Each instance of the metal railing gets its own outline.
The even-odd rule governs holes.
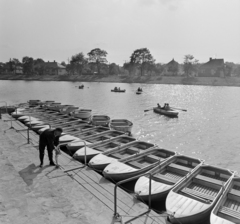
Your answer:
[[[129,223],[134,220],[148,213],[152,210],[151,207],[151,187],[152,177],[152,173],[143,173],[145,174],[140,174],[138,175],[127,179],[119,182],[115,184],[114,191],[114,216],[115,220],[119,220],[120,216],[121,217],[117,212],[117,187],[122,184],[133,180],[139,178],[143,176],[149,176],[149,189],[148,206],[148,210],[142,213],[131,219],[124,223]]]

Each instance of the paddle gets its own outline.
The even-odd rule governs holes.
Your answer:
[[[154,109],[152,108],[144,110],[144,112],[147,112]]]
[[[178,108],[170,107],[170,108],[183,111],[186,112],[188,111],[185,109]]]

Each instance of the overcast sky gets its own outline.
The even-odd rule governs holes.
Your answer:
[[[209,57],[222,58],[226,61],[240,63],[240,0],[0,0],[0,61],[5,62],[12,58],[17,58],[21,60],[25,56],[52,61],[65,62],[74,54],[82,52],[86,55],[94,48],[101,48],[108,52],[107,58],[109,62],[114,62],[121,65],[128,60],[133,51],[140,48],[148,48],[157,62],[166,63],[174,59],[182,64],[184,55],[191,54],[201,62],[207,62]]]

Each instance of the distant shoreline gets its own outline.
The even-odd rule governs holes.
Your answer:
[[[141,76],[117,75],[113,76],[113,75],[108,76],[100,75],[83,75],[79,76],[75,75],[67,76],[69,75],[64,75],[59,76],[55,75],[33,76],[26,75],[10,74],[0,74],[0,80],[14,80],[37,81],[60,81],[83,82],[103,82],[124,83],[128,83],[161,84],[166,84],[189,85],[193,85],[216,86],[235,86],[240,87],[240,77],[222,77],[224,78],[218,77],[186,77],[164,76]]]

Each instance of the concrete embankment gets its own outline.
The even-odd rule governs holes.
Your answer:
[[[100,75],[64,75],[60,76],[54,75],[49,75],[37,76],[27,75],[5,74],[0,74],[0,80],[10,80],[43,81],[65,81],[78,82],[76,81],[85,82],[104,82],[127,83],[135,83],[158,84],[168,84],[191,85],[198,85],[219,86],[240,86],[240,77],[186,77],[164,76],[141,76],[119,75],[112,75],[108,76]]]

